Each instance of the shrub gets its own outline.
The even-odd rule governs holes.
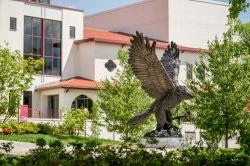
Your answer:
[[[37,134],[39,130],[39,129],[36,124],[32,123],[22,123],[22,125],[21,125],[24,131],[24,133],[35,134]]]
[[[239,140],[238,140],[241,146],[244,150],[246,153],[250,154],[250,126],[248,122],[248,125],[247,125],[243,128],[242,129],[240,132],[240,135]]]
[[[59,125],[57,126],[53,126],[53,130],[52,128],[53,134],[63,134],[67,133],[67,129],[63,126],[65,125]]]
[[[63,134],[66,132],[64,127],[62,125],[60,126],[53,126],[48,123],[44,124],[36,124],[28,122],[24,123],[12,122],[3,122],[5,123],[0,123],[0,129],[2,130],[7,129],[11,129],[13,134],[38,134],[36,133],[43,134]]]
[[[9,128],[4,128],[2,131],[3,134],[5,135],[9,135],[13,134],[13,130]]]
[[[41,138],[38,138],[36,141],[36,145],[38,148],[42,148],[46,146],[47,143],[45,139]]]
[[[34,134],[38,133],[38,128],[35,124],[27,122],[27,123],[10,122],[4,122],[6,123],[0,123],[0,128],[5,129],[11,129],[13,134]]]
[[[48,123],[44,124],[40,123],[41,124],[37,124],[38,129],[38,133],[41,134],[52,134],[53,132],[53,127]]]
[[[73,134],[75,133],[74,129],[77,129],[78,131],[77,135],[78,133],[79,135],[79,130],[84,130],[86,124],[85,124],[87,119],[89,115],[89,114],[88,110],[84,109],[74,109],[67,111],[67,112],[65,116],[64,124],[63,124],[65,128],[68,132],[69,134]]]
[[[0,163],[14,163],[15,160],[15,164],[10,165],[23,165],[27,166],[40,165],[58,165],[65,166],[74,165],[78,166],[79,165],[83,166],[92,165],[118,165],[122,166],[137,165],[149,166],[153,165],[160,166],[177,166],[192,165],[196,166],[205,165],[222,165],[220,166],[229,165],[241,165],[243,166],[248,165],[249,156],[243,151],[239,149],[221,149],[199,148],[198,147],[188,148],[181,149],[168,152],[158,151],[149,151],[141,148],[129,147],[125,145],[119,146],[100,146],[94,141],[89,141],[83,148],[83,145],[79,143],[72,143],[72,150],[66,150],[66,148],[61,142],[57,140],[49,144],[49,147],[45,147],[46,143],[43,139],[39,139],[37,142],[38,147],[25,156],[22,156],[19,158],[7,156],[0,156]]]

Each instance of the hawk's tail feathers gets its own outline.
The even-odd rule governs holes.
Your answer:
[[[129,120],[127,124],[133,126],[131,125],[135,125],[141,123],[143,121],[154,112],[154,108],[153,110],[150,106],[150,108],[138,114],[131,119]]]

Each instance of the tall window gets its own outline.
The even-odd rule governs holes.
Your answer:
[[[25,16],[24,21],[24,55],[27,56],[32,56],[35,58],[41,57],[42,55],[42,46],[41,48],[42,42],[42,21],[40,18],[36,18],[28,17]]]
[[[43,73],[46,75],[60,75],[61,73],[61,23],[60,21],[50,20],[43,19],[25,16],[24,21],[24,53],[25,57],[32,56],[35,58],[44,58],[44,66]]]
[[[13,17],[10,17],[10,30],[15,31],[17,30],[17,19]]]
[[[59,95],[51,95],[53,96],[48,96],[48,118],[59,118]]]
[[[70,26],[70,39],[74,39],[75,37],[75,27],[74,26]]]
[[[44,31],[45,29],[44,36],[44,63],[45,61],[44,73],[50,75],[60,75],[61,67],[61,24],[59,21],[45,20],[44,21]]]
[[[186,77],[189,81],[190,80],[193,78],[193,72],[192,74],[193,66],[192,64],[186,64]]]

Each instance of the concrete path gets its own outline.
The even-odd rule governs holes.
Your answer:
[[[13,142],[13,144],[12,144],[14,147],[9,154],[19,155],[23,155],[27,153],[32,149],[35,149],[36,148],[36,144],[32,143],[22,142],[10,141],[0,140],[0,144],[2,143]],[[4,151],[2,150],[1,150],[2,152]]]

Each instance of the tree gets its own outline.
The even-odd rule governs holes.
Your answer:
[[[30,58],[26,59],[24,59],[18,51],[11,51],[7,48],[0,47],[0,115],[5,115],[5,120],[10,117],[17,114],[17,111],[19,107],[21,98],[23,91],[27,90],[30,86],[32,82],[33,78],[33,77],[36,73],[36,71],[40,69],[42,64],[43,64],[41,60],[34,60]]]
[[[120,50],[118,53],[118,57],[122,70],[120,71],[110,80],[107,79],[102,82],[103,86],[98,95],[99,95],[98,103],[105,114],[104,119],[107,127],[109,131],[114,131],[122,134],[125,139],[129,139],[130,138],[135,139],[137,138],[153,127],[152,124],[153,122],[152,117],[144,122],[143,125],[132,126],[132,127],[127,126],[127,121],[131,118],[136,114],[147,108],[151,104],[153,100],[143,91],[141,87],[140,82],[135,76],[128,62],[128,53],[124,50]]]
[[[235,24],[237,25],[232,25],[228,32],[224,36],[222,41],[216,38],[214,41],[209,44],[209,51],[208,55],[203,55],[200,62],[196,66],[194,72],[196,78],[188,82],[188,86],[192,89],[195,94],[195,101],[190,105],[190,109],[195,112],[194,122],[197,127],[204,130],[203,136],[214,143],[218,143],[224,136],[225,140],[225,147],[228,148],[228,139],[238,131],[245,123],[244,119],[246,116],[245,108],[250,98],[250,46],[249,42],[250,34],[250,29],[248,25]],[[206,78],[204,78],[204,70],[205,72]]]
[[[246,10],[249,6],[249,2],[248,4],[247,0],[229,0],[230,7],[229,10],[230,13],[228,17],[230,18],[228,19],[234,19],[238,18],[239,14],[243,11],[247,11]]]
[[[92,133],[92,137],[94,138],[98,138],[98,137],[100,133],[100,126],[102,126],[100,119],[102,119],[102,115],[99,110],[100,110],[100,107],[97,102],[94,102],[92,109],[92,114],[91,112],[90,117],[92,121],[91,129]]]

